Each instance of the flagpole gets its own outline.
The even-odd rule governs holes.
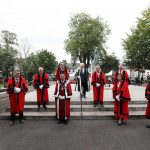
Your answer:
[[[81,67],[79,70],[79,75],[80,79],[79,77],[80,90],[80,101],[81,109],[80,107],[81,111],[81,114],[79,115],[83,115],[82,110],[82,90],[81,77],[80,75],[81,71]],[[79,57],[80,55],[80,48],[79,50]],[[81,62],[80,61],[80,63],[81,63]]]

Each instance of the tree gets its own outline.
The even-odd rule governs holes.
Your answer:
[[[0,67],[3,71],[3,75],[7,78],[6,79],[8,78],[8,73],[9,75],[10,70],[13,70],[13,68],[16,62],[17,54],[18,53],[17,50],[17,44],[18,46],[17,39],[17,35],[14,33],[4,30],[2,31],[1,32],[1,39],[0,54]]]
[[[57,64],[55,55],[53,53],[43,49],[41,50],[35,54],[33,53],[30,54],[26,59],[24,66],[25,69],[26,67],[27,78],[30,82],[32,79],[33,74],[35,74],[38,70],[39,67],[43,67],[45,71],[49,74],[53,73],[55,70],[55,68]]]
[[[55,68],[57,64],[55,55],[53,53],[43,49],[37,53],[38,65],[44,68],[46,72],[50,74],[54,72],[55,70]]]
[[[124,41],[122,43],[124,49],[126,53],[126,54],[125,58],[127,63],[131,68],[135,68],[139,71],[140,70],[144,67],[148,69],[150,69],[150,8],[148,8],[142,13],[142,17],[141,18],[137,18],[137,25],[133,28],[131,30],[131,35],[127,34],[127,38],[122,40]]]
[[[26,73],[25,73],[27,77],[25,78],[29,81],[32,81],[33,78],[32,78],[35,72],[36,74],[38,67],[38,60],[36,54],[32,53],[31,53],[26,59],[25,63],[23,64],[23,68],[26,68]]]
[[[23,39],[19,42],[18,51],[19,56],[17,60],[17,64],[19,64],[20,68],[21,69],[23,74],[24,74],[26,79],[28,79],[28,74],[27,69],[28,71],[27,67],[29,67],[25,65],[26,63],[27,57],[29,56],[31,49],[31,44],[29,40],[27,39]]]
[[[78,13],[80,14],[76,14],[72,17],[69,25],[70,29],[68,36],[68,39],[65,40],[65,51],[69,54],[71,54],[72,60],[74,64],[78,59],[81,62],[85,63],[87,67],[89,66],[90,62],[90,61],[93,57],[94,50],[97,49],[101,58],[102,58],[106,55],[106,51],[105,44],[107,39],[107,35],[110,33],[110,29],[109,29],[107,24],[103,22],[103,21],[101,18],[97,17],[98,18],[93,18],[90,16],[84,13]]]
[[[106,55],[103,59],[101,66],[102,70],[106,73],[110,72],[112,69],[113,71],[117,70],[119,63],[119,61],[113,52],[112,54],[108,55]]]

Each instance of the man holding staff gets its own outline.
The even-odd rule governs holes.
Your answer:
[[[56,82],[55,90],[54,94],[55,100],[56,112],[56,116],[59,121],[58,123],[63,123],[68,124],[68,123],[70,116],[70,99],[72,95],[72,91],[71,86],[69,80],[66,80],[65,74],[61,73],[63,74],[60,74],[60,80]]]
[[[80,70],[79,68],[78,72],[76,72],[77,81],[78,87],[78,91],[79,91],[81,92],[83,97],[86,98],[86,92],[90,91],[89,90],[89,84],[88,86],[89,78],[89,73],[87,69],[85,67],[84,63],[81,63],[80,66]],[[81,91],[79,90],[83,90]]]

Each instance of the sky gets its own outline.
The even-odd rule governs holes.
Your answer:
[[[111,33],[108,37],[107,46],[107,51],[110,55],[110,53],[115,52],[116,55],[120,60],[124,54],[123,49],[121,43],[122,39],[126,37],[126,33],[130,33],[130,28],[135,26],[137,18],[141,16],[141,12],[150,6],[150,0],[0,0],[0,30],[8,30],[17,34],[19,40],[27,39],[31,44],[32,52],[35,52],[43,48],[53,52],[55,55],[58,61],[65,59],[68,61],[70,61],[71,56],[65,53],[64,46],[64,40],[67,39],[69,28],[68,24],[72,15],[83,12],[88,14],[92,17],[100,17],[107,22],[111,29]]]

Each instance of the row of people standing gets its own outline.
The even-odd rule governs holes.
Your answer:
[[[57,68],[56,73],[56,83],[54,95],[55,98],[56,116],[60,123],[65,122],[63,123],[67,124],[70,117],[70,100],[72,95],[72,91],[71,86],[69,80],[69,76],[67,68],[65,67],[63,63]],[[127,72],[123,70],[122,65],[119,65],[118,70],[115,74],[114,77],[113,91],[114,105],[114,113],[119,125],[121,124],[123,120],[127,121],[129,116],[128,103],[131,100],[128,85],[129,85],[129,81]],[[9,94],[11,111],[11,124],[13,125],[15,121],[15,116],[18,112],[19,113],[19,117],[20,123],[23,123],[22,117],[23,119],[24,101],[25,93],[26,93],[28,89],[24,77],[21,76],[19,71],[15,70],[17,71],[14,71],[14,76],[9,78],[8,82],[8,86],[7,90]],[[47,105],[49,100],[48,91],[49,85],[48,76],[49,75],[44,72],[43,68],[40,67],[37,74],[35,74],[33,78],[34,78],[33,85],[35,88],[37,92],[37,99],[38,111],[40,111],[40,107],[42,104],[44,109],[47,109]],[[93,85],[93,102],[94,107],[96,107],[99,101],[101,105],[101,107],[104,107],[103,104],[104,86],[106,82],[105,76],[103,72],[101,71],[100,66],[101,65],[97,65],[95,70],[92,74],[91,84]],[[76,74],[78,86],[78,90],[79,92],[82,88],[82,94],[85,99],[86,97],[86,92],[90,90],[88,87],[89,78],[89,74],[85,67],[83,63],[81,63],[80,68]],[[146,112],[146,116],[150,116],[150,105],[148,101],[147,111]],[[150,95],[150,87],[148,86],[147,85],[146,94],[146,98],[149,99],[147,95]]]

